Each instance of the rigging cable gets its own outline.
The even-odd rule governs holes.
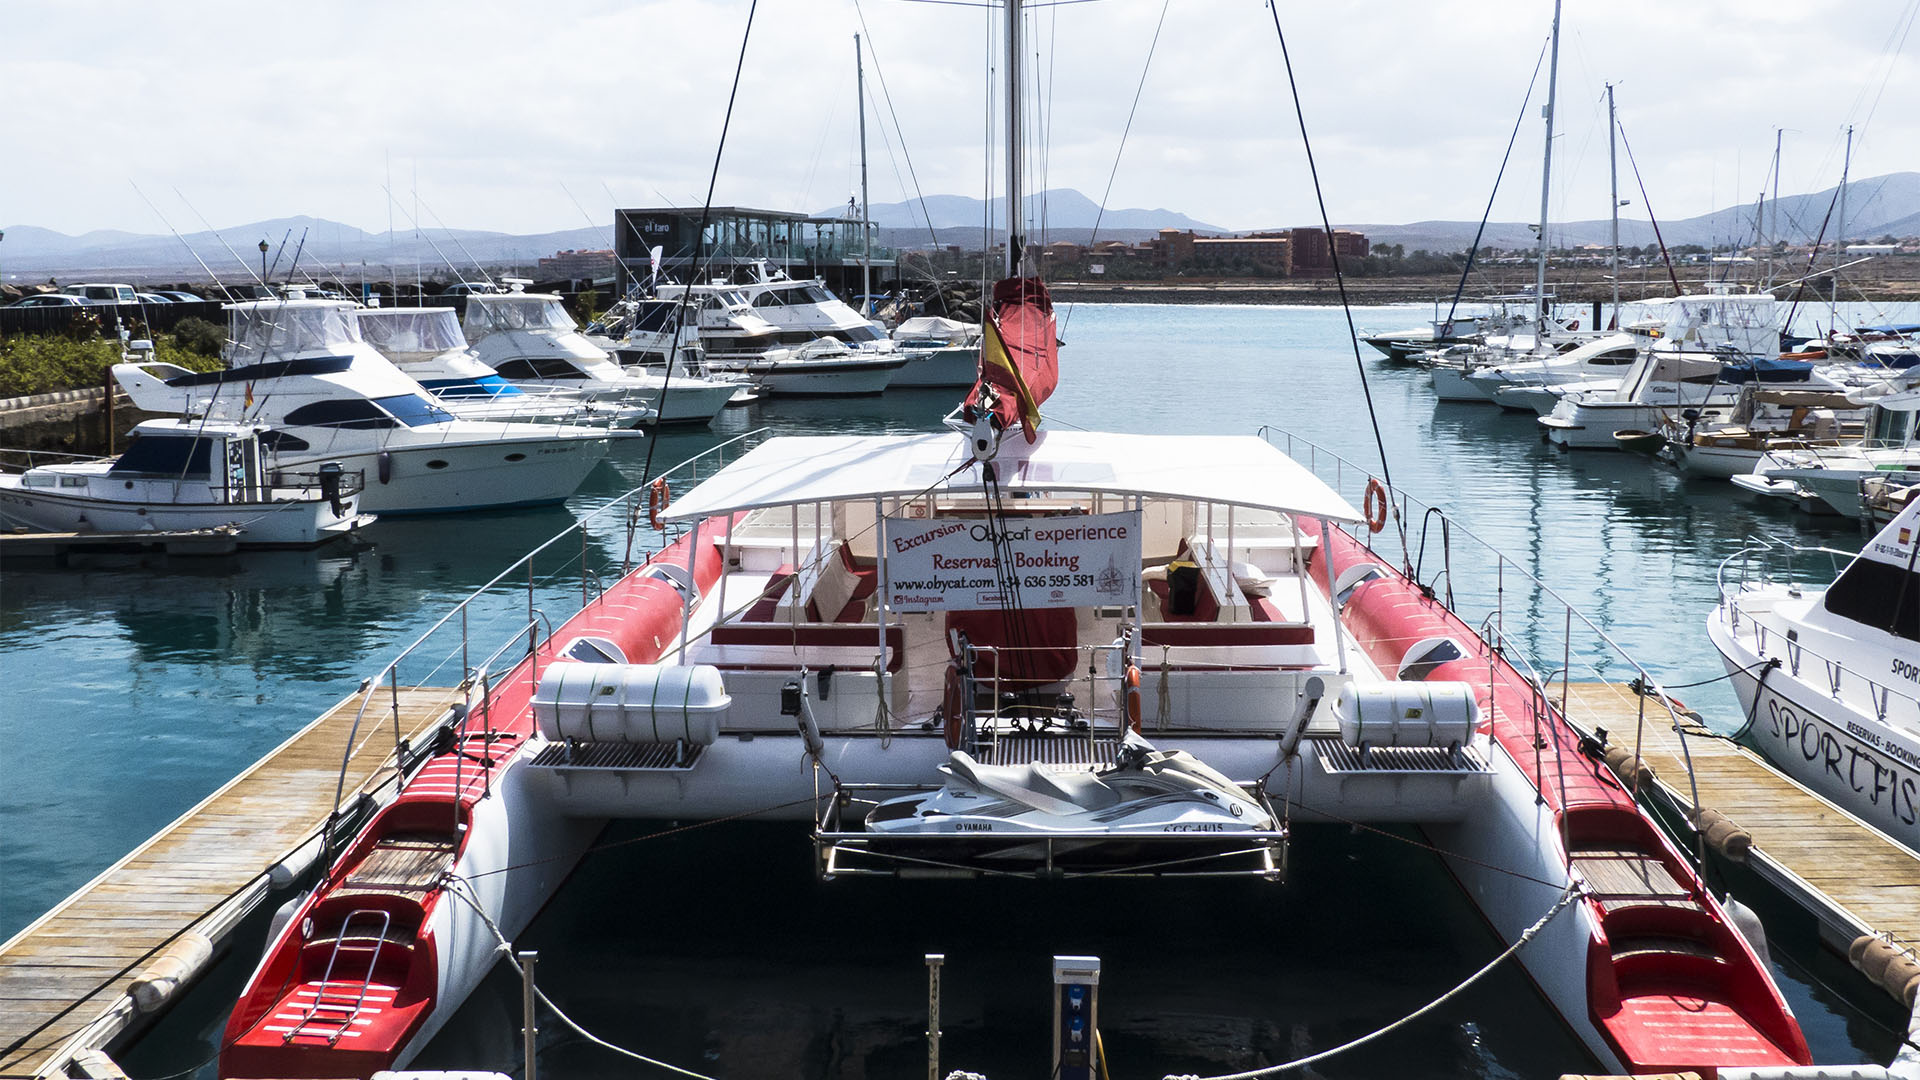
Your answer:
[[[899,123],[879,59],[877,46],[864,18],[864,13],[858,0],[854,0],[854,5],[864,33],[889,116],[900,142],[902,154],[906,159],[909,175],[912,179],[916,198],[920,204],[923,219],[927,225],[934,247],[938,247],[938,236],[934,229],[909,151],[906,145],[904,132]]]
[[[1393,488],[1393,483],[1378,419],[1366,375],[1366,367],[1360,351],[1358,333],[1355,327],[1340,261],[1304,117],[1304,112],[1277,10],[1277,0],[1269,0],[1268,5],[1279,42],[1294,107],[1329,249],[1329,255],[1349,333],[1348,338],[1356,364],[1373,434],[1381,461],[1383,477],[1390,493]],[[1396,515],[1400,530],[1403,552],[1406,546],[1405,523]]]
[[[714,193],[741,78],[758,0],[753,0],[747,17],[726,110],[698,230],[696,234],[689,279],[682,293],[679,309],[676,313],[674,336],[671,343],[658,401],[655,434],[648,439],[648,448],[642,472],[643,486],[649,477],[654,453],[659,441],[658,432],[665,413],[675,360],[679,356],[679,329],[686,326],[689,305],[697,282],[702,274],[702,258],[706,233],[710,220]]]
[[[1548,43],[1544,42],[1529,82],[1520,113],[1513,128],[1482,218],[1477,229],[1443,325],[1450,327],[1475,265],[1476,256],[1502,180],[1519,132],[1527,117],[1532,94],[1537,84],[1537,77],[1546,57]]]
[[[1171,0],[1164,0],[1162,7],[1129,111],[1105,188],[1097,209],[1095,221],[1089,235],[1088,248],[1091,252],[1097,240],[1097,234],[1111,196],[1111,192],[1150,69]],[[1069,305],[1065,322],[1069,325],[1076,306]],[[1062,324],[1061,333],[1065,333],[1067,326]]]
[[[1650,201],[1624,128],[1624,124],[1616,124],[1621,140],[1622,147],[1626,150],[1630,165],[1634,173],[1636,183],[1642,195],[1642,205],[1646,210],[1676,297],[1684,295],[1673,266],[1670,252],[1664,242],[1657,219],[1652,209]]]
[[[1416,1020],[1458,997],[1522,949],[1561,912],[1584,893],[1577,883],[1565,888],[1554,905],[1502,952],[1454,987],[1415,1011],[1381,1028],[1340,1045],[1291,1061],[1258,1069],[1204,1078],[1208,1080],[1251,1080],[1309,1066],[1372,1042]],[[1170,1077],[1166,1080],[1204,1080],[1194,1073]]]

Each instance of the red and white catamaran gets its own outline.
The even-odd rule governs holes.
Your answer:
[[[1260,438],[1040,431],[1038,410],[1057,380],[1055,328],[1045,286],[1021,276],[1017,230],[985,334],[980,379],[941,434],[768,439],[662,508],[678,539],[541,636],[506,675],[477,674],[437,748],[286,918],[230,1018],[219,1071],[228,1078],[361,1077],[410,1062],[563,881],[605,818],[708,819],[753,813],[813,820],[823,872],[840,876],[938,860],[950,871],[1030,865],[1042,873],[1176,866],[1277,876],[1287,819],[1415,825],[1501,938],[1558,1015],[1605,1070],[1636,1073],[1808,1063],[1807,1043],[1764,967],[1696,873],[1542,692],[1443,602],[1366,544],[1368,519],[1307,467]],[[1143,828],[1128,787],[1101,774],[1129,730],[1239,786],[1257,827],[1230,834],[1220,816],[1170,815],[1164,829]],[[969,830],[866,831],[860,812],[949,787],[954,777],[1013,806],[1019,832],[996,832],[993,812],[968,815]],[[1019,7],[1009,3],[1008,47],[1017,148]],[[1008,220],[1020,220],[1018,155],[1012,156]],[[1385,886],[1406,870],[1399,863],[1374,869]],[[1048,813],[1074,821],[1049,834]]]

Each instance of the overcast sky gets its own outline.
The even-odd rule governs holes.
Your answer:
[[[305,213],[376,231],[407,226],[418,195],[422,224],[528,233],[609,221],[611,205],[697,204],[703,199],[749,4],[730,0],[291,4],[6,3],[0,22],[0,86],[7,91],[0,224],[163,233],[162,214],[181,232],[258,220]],[[1617,82],[1621,119],[1659,215],[1678,219],[1754,198],[1766,180],[1776,127],[1786,129],[1781,192],[1817,191],[1838,180],[1844,127],[1855,124],[1854,177],[1920,169],[1920,33],[1909,34],[1920,0],[1566,0],[1552,214],[1556,220],[1605,217],[1607,170],[1603,83]],[[1282,1],[1280,9],[1331,214],[1336,223],[1478,218],[1551,20],[1551,0]],[[761,0],[714,201],[808,212],[843,203],[857,187],[853,42],[863,14],[869,37],[869,93],[885,107],[877,66],[900,124],[869,110],[872,200],[898,201],[910,193],[902,136],[924,193],[982,194],[987,32],[997,13],[963,4],[870,0]],[[1317,216],[1271,18],[1261,0],[1172,0],[1109,205],[1171,208],[1229,229],[1307,223]],[[1162,0],[1100,0],[1036,9],[1034,41],[1051,99],[1045,183],[1101,197],[1147,54]],[[1529,220],[1538,214],[1544,70],[1496,207],[1497,220]],[[1623,196],[1633,188],[1622,153]]]

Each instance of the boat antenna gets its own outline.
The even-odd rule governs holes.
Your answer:
[[[1268,5],[1280,46],[1297,122],[1300,130],[1318,207],[1329,249],[1329,255],[1349,333],[1348,339],[1352,349],[1376,446],[1381,462],[1383,478],[1389,491],[1393,489],[1390,469],[1378,418],[1371,395],[1365,364],[1360,352],[1358,332],[1355,326],[1333,229],[1326,207],[1322,186],[1319,179],[1296,80],[1278,14],[1277,4],[1271,0]],[[1400,520],[1403,552],[1405,548],[1405,522]]]
[[[266,271],[265,276],[266,280],[270,282],[281,258],[284,256],[286,247],[291,238],[291,226],[284,233],[282,241],[275,252],[273,261]]]
[[[1493,208],[1495,200],[1519,132],[1524,123],[1540,69],[1546,58],[1548,41],[1543,41],[1521,108],[1513,128],[1484,211],[1454,293],[1443,325],[1450,326],[1471,276],[1478,250]]]
[[[130,185],[162,222],[169,232],[186,247],[189,253],[214,284],[225,296],[228,302],[237,302],[235,297],[221,279],[201,258],[193,247],[171,224],[166,217],[135,183],[130,180]]]
[[[742,74],[758,0],[752,0],[744,29],[735,71],[700,219],[700,225],[695,234],[695,241],[690,270],[697,273],[701,266],[705,236],[710,220],[714,194]],[[685,327],[689,304],[698,278],[693,276],[682,290],[679,307],[675,317],[673,346],[670,350],[658,400],[663,414],[678,352],[679,328]],[[641,477],[643,486],[651,476],[651,464],[659,440],[657,436],[647,440],[648,446]]]
[[[309,230],[303,230],[302,237],[298,244],[288,272],[287,281],[291,286],[302,255]]]
[[[207,220],[176,186],[173,190],[175,194],[202,223],[206,230],[218,240],[225,249],[246,272],[251,277],[264,288],[267,283],[260,275],[254,272],[250,263],[239,255],[217,230],[213,228]]]
[[[1651,206],[1649,198],[1623,125],[1616,122],[1616,128],[1618,132],[1622,148],[1626,150],[1636,183],[1642,196],[1642,205],[1646,210],[1672,286],[1676,297],[1683,295],[1683,291],[1677,277],[1672,261],[1670,251],[1665,243],[1655,214]]]

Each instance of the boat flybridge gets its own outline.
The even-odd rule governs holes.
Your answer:
[[[154,361],[115,364],[112,376],[140,409],[214,421],[257,423],[272,429],[259,436],[269,468],[291,472],[312,471],[329,461],[366,477],[359,508],[379,514],[423,513],[555,503],[569,497],[609,449],[613,439],[639,435],[607,428],[523,422],[486,422],[457,418],[363,339],[352,302],[292,298],[229,304],[228,369],[201,373]]]
[[[659,523],[679,536],[551,630],[521,629],[520,660],[504,673],[478,672],[393,800],[350,842],[313,891],[290,905],[227,1028],[220,1074],[230,1077],[362,1076],[408,1063],[557,888],[607,817],[708,820],[748,814],[808,822],[823,878],[998,875],[1283,875],[1296,821],[1414,826],[1505,941],[1541,991],[1596,1059],[1615,1072],[1807,1062],[1807,1046],[1765,968],[1694,870],[1543,692],[1437,597],[1371,548],[1362,514],[1306,467],[1261,438],[1053,432],[997,440],[976,430],[905,436],[770,438],[675,498],[663,485],[631,496],[664,502]]]
[[[643,369],[622,369],[607,352],[587,340],[556,295],[523,292],[517,281],[507,293],[473,294],[468,300],[462,328],[475,355],[516,386],[560,388],[591,402],[646,407],[655,415],[649,422],[667,424],[708,424],[724,409],[737,388],[733,384],[716,382],[678,371],[671,378]]]

